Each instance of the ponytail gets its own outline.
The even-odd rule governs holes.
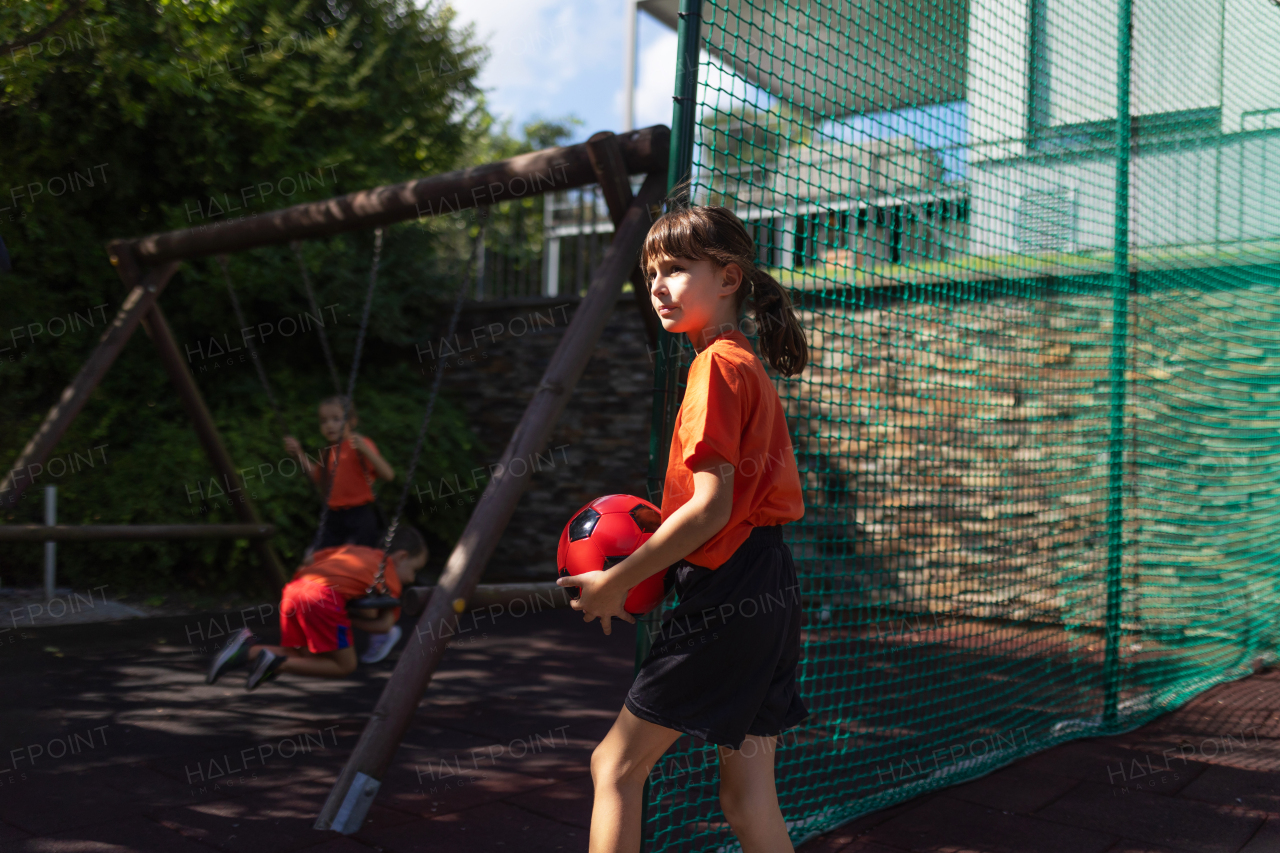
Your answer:
[[[749,272],[750,289],[749,300],[755,316],[761,350],[766,360],[777,372],[789,377],[799,375],[808,363],[808,349],[801,326],[785,289],[769,274],[757,268]]]
[[[641,268],[649,279],[656,259],[661,256],[708,259],[720,267],[735,263],[744,272],[744,285],[737,290],[736,306],[740,315],[744,304],[749,304],[755,316],[763,359],[775,370],[787,377],[799,375],[808,363],[808,350],[800,323],[786,290],[771,276],[755,266],[756,246],[740,219],[727,208],[711,206],[680,206],[662,216],[651,228],[641,251]]]

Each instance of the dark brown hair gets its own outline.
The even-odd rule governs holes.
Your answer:
[[[320,401],[318,408],[329,406],[336,406],[343,409],[348,422],[353,423],[358,419],[358,416],[353,402],[345,395],[335,395],[324,398]]]
[[[651,282],[657,261],[662,256],[710,261],[721,269],[733,263],[742,269],[745,279],[736,294],[735,309],[741,315],[744,303],[749,301],[758,330],[761,350],[766,361],[778,372],[786,376],[797,376],[808,363],[808,352],[802,329],[787,292],[772,276],[755,265],[755,244],[740,219],[728,208],[716,206],[684,206],[668,212],[656,221],[649,231],[641,252],[641,265],[647,283]]]
[[[400,523],[397,527],[394,535],[386,550],[388,554],[403,550],[408,553],[411,558],[415,558],[426,551],[427,547],[421,533],[411,525]]]

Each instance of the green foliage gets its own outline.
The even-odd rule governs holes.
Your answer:
[[[403,0],[182,0],[61,1],[39,4],[20,2],[0,7],[0,230],[14,260],[14,273],[0,278],[0,453],[11,461],[86,357],[125,293],[102,248],[109,239],[206,224],[456,168],[509,139],[490,140],[492,128],[474,81],[484,54],[444,5],[416,6]],[[144,333],[136,334],[56,450],[77,470],[36,481],[59,484],[59,521],[66,523],[169,523],[237,520],[224,498],[199,504],[214,474]],[[266,519],[281,528],[275,543],[288,560],[297,560],[313,533],[319,500],[302,475],[281,475],[282,441],[249,359],[218,268],[211,258],[185,262],[160,301],[230,451]],[[374,438],[402,477],[425,404],[431,373],[422,371],[414,345],[441,333],[476,225],[464,217],[401,224],[388,229],[357,396],[362,432]],[[315,328],[285,334],[308,308],[294,255],[281,245],[235,255],[229,264],[248,322],[266,332],[258,348],[291,430],[314,451],[321,441],[315,423],[315,403],[333,390]],[[72,543],[60,546],[60,584],[131,589],[199,588],[210,592],[266,586],[245,542]],[[372,235],[354,234],[309,243],[303,249],[345,384],[369,273]],[[465,472],[485,458],[448,394],[436,408],[419,478]],[[424,528],[439,560],[467,517],[463,508],[427,514],[411,494],[409,517]],[[37,583],[38,546],[5,549],[0,556],[0,583]],[[19,505],[0,511],[5,523],[41,521],[38,488]],[[403,484],[384,485],[380,503],[390,512]],[[242,350],[211,357],[211,338]],[[93,468],[75,460],[97,446]]]

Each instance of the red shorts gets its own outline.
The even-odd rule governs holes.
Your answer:
[[[327,653],[349,647],[351,643],[351,622],[343,601],[333,588],[311,577],[290,581],[283,589],[280,612],[281,634],[281,646],[299,648],[304,646],[313,654]]]

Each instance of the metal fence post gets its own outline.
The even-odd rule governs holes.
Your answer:
[[[1110,358],[1110,423],[1108,447],[1108,494],[1106,516],[1107,563],[1105,629],[1106,644],[1103,671],[1103,726],[1110,729],[1117,724],[1120,683],[1120,645],[1122,597],[1123,519],[1123,452],[1128,322],[1128,299],[1131,282],[1129,266],[1129,199],[1131,122],[1130,113],[1130,70],[1132,27],[1132,0],[1118,0],[1117,63],[1116,176],[1115,198],[1112,342]]]
[[[691,177],[697,115],[698,64],[701,35],[701,0],[680,0],[677,34],[677,65],[673,101],[672,135],[668,171],[668,191]],[[654,396],[652,409],[647,489],[648,500],[661,499],[670,437],[679,401],[678,389],[681,349],[678,337],[661,329],[658,333],[654,375]],[[637,621],[635,668],[637,672],[650,647],[651,629],[660,619],[659,608]],[[642,849],[648,840],[646,832],[650,783],[646,779],[642,800]]]

